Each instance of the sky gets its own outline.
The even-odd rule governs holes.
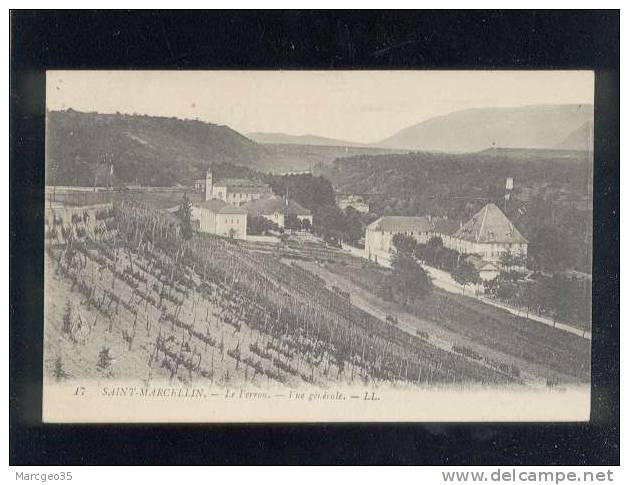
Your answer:
[[[464,109],[482,107],[513,107],[540,104],[593,104],[594,74],[590,71],[47,71],[47,108],[51,110],[71,109],[107,113],[133,113],[193,119],[227,125],[243,134],[250,132],[279,132],[294,135],[310,134],[355,142],[371,143],[379,141],[402,129],[433,117]]]

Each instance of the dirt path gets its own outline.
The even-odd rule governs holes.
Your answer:
[[[591,333],[589,332],[564,322],[555,322],[550,318],[520,310],[492,299],[487,298],[483,296],[474,294],[473,290],[470,286],[466,290],[452,279],[451,275],[446,272],[425,264],[422,264],[431,278],[436,286],[448,292],[459,294],[482,301],[483,303],[503,309],[516,316],[541,323],[582,337],[591,340]]]

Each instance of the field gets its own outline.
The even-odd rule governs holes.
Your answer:
[[[476,352],[496,358],[522,369],[527,369],[542,379],[578,382],[589,382],[590,368],[590,346],[588,340],[537,322],[517,317],[505,311],[464,296],[433,288],[432,292],[420,305],[405,307],[397,303],[380,298],[379,289],[386,284],[387,270],[366,261],[346,257],[323,265],[324,270],[343,283],[346,288],[351,286],[353,297],[361,297],[374,306],[385,310],[392,315],[407,314],[409,323],[432,335],[436,335],[472,349]]]
[[[45,337],[45,379],[96,378],[189,383],[203,381],[226,386],[232,383],[248,383],[255,386],[278,384],[289,386],[312,385],[324,388],[332,382],[371,385],[521,385],[518,371],[503,363],[435,345],[421,335],[412,335],[352,304],[343,290],[331,288],[311,271],[281,259],[281,255],[259,252],[220,238],[197,234],[190,240],[181,239],[175,219],[147,205],[117,200],[110,209],[103,209],[89,217],[47,218]]]

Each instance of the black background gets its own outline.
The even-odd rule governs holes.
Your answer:
[[[12,11],[11,16],[10,289],[10,464],[298,464],[569,465],[613,465],[619,463],[619,15],[618,11],[266,11],[158,12],[46,11]],[[100,69],[395,69],[594,69],[596,73],[595,116],[593,327],[592,352],[592,420],[586,424],[461,424],[139,425],[46,425],[41,423],[41,402],[43,315],[43,216],[45,69]]]

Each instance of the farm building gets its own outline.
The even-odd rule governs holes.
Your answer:
[[[237,179],[233,178],[215,181],[213,179],[212,171],[208,170],[206,174],[205,183],[205,200],[208,201],[214,199],[218,199],[236,206],[240,206],[250,201],[273,195],[271,189],[267,184],[245,179]]]
[[[492,262],[486,261],[475,255],[470,255],[464,259],[471,264],[477,271],[480,279],[484,281],[490,281],[494,279],[500,275],[500,271],[498,266]]]
[[[494,203],[489,203],[479,211],[466,223],[444,242],[444,246],[462,253],[479,255],[483,260],[495,263],[499,262],[502,255],[508,252],[515,255],[526,257],[528,242],[500,209]]]
[[[397,234],[405,234],[414,238],[419,242],[424,244],[431,238],[432,225],[428,217],[385,216],[383,216],[367,226],[365,240],[365,253],[367,258],[377,263],[386,264],[390,262],[391,251],[393,248],[392,243],[393,237]]]
[[[286,218],[290,216],[295,216],[297,220],[302,221],[307,220],[312,227],[312,214],[310,210],[303,207],[294,200],[283,197],[276,196],[272,196],[248,202],[242,208],[251,216],[261,216],[266,218],[277,224],[281,228],[285,227]]]
[[[246,239],[247,231],[247,213],[241,208],[227,203],[221,200],[214,199],[212,200],[192,203],[192,219],[198,226],[199,231],[242,240]]]

